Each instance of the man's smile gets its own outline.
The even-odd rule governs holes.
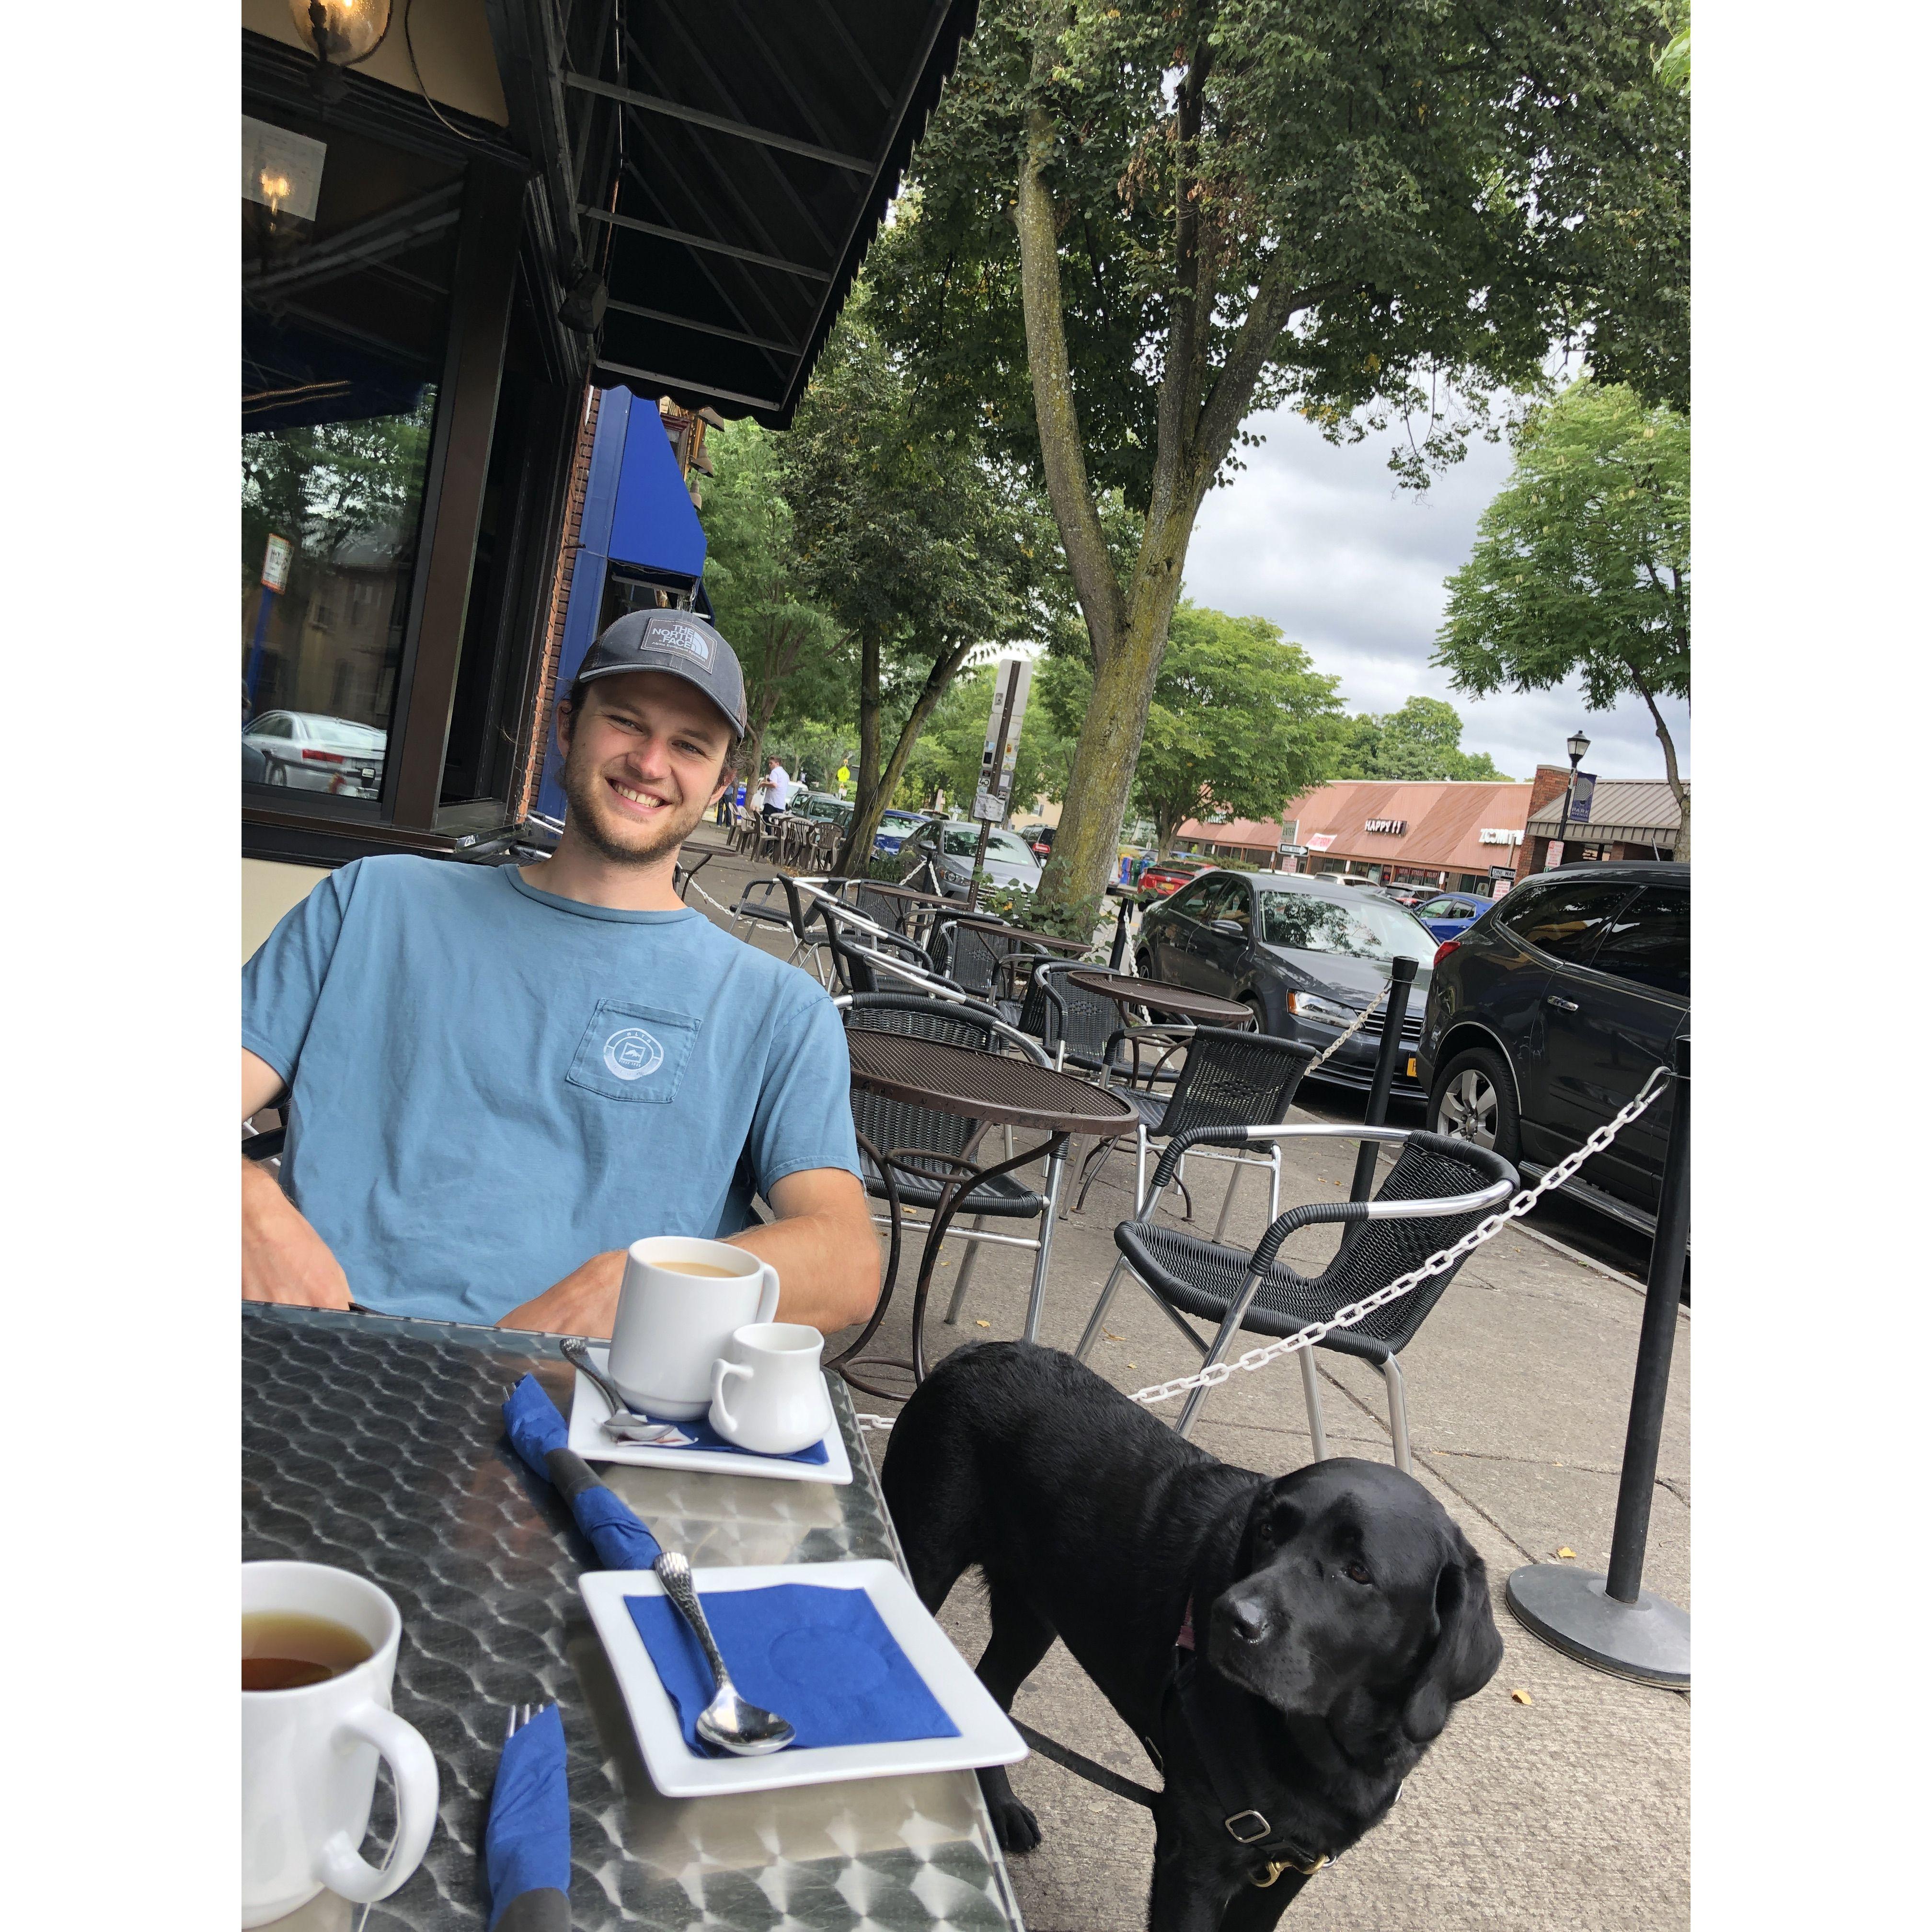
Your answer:
[[[612,778],[606,781],[610,789],[623,802],[630,812],[642,816],[654,815],[656,812],[668,808],[670,802],[653,793],[647,792],[627,785]]]

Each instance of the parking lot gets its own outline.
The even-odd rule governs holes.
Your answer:
[[[1658,1928],[1688,1917],[1689,1699],[1588,1670],[1529,1636],[1503,1605],[1502,1583],[1519,1564],[1558,1560],[1600,1570],[1606,1565],[1648,1250],[1642,1238],[1560,1204],[1504,1232],[1470,1258],[1403,1358],[1418,1474],[1472,1538],[1486,1564],[1506,1659],[1492,1684],[1459,1708],[1385,1824],[1300,1894],[1289,1922],[1307,1928],[1532,1927]],[[1014,1769],[1014,1788],[1039,1816],[1045,1842],[1010,1868],[1026,1922],[1037,1932],[1125,1932],[1144,1924],[1153,1835],[1148,1815],[1036,1756]],[[1300,1466],[1310,1450],[1298,1375],[1279,1362],[1212,1392],[1193,1439],[1232,1462],[1274,1474]],[[1114,1259],[1113,1226],[1132,1212],[1132,1160],[1117,1157],[1057,1234],[1040,1339],[1071,1348]],[[1652,1524],[1646,1586],[1690,1606],[1689,1309],[1682,1310]],[[1059,1646],[1021,1691],[1016,1716],[1137,1781],[1153,1778],[1144,1755]],[[956,1328],[940,1324],[960,1252],[952,1243],[940,1265],[926,1341],[930,1352],[1021,1332],[1030,1256],[990,1246],[980,1258]],[[1124,1390],[1191,1370],[1186,1347],[1148,1298],[1130,1287],[1117,1295],[1092,1365]],[[1390,1458],[1381,1378],[1369,1365],[1325,1351],[1318,1356],[1331,1453]],[[1284,1160],[1284,1203],[1346,1194],[1353,1147],[1289,1144]],[[984,1613],[968,1580],[956,1590],[940,1619],[969,1659],[984,1642]],[[916,1250],[902,1266],[901,1292],[874,1344],[881,1355],[905,1354]],[[1265,1223],[1265,1189],[1251,1179],[1236,1202],[1228,1238],[1252,1245]],[[722,854],[700,876],[712,898],[731,904],[754,868]],[[1360,1118],[1359,1098],[1310,1086],[1303,1111],[1312,1119]],[[1212,1226],[1226,1169],[1201,1172],[1196,1211]],[[1288,1252],[1306,1260],[1324,1253],[1334,1236],[1309,1230]],[[892,1405],[861,1397],[860,1408],[890,1414]],[[754,942],[788,952],[769,931]]]

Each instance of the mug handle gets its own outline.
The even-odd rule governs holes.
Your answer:
[[[720,1358],[713,1361],[712,1378],[712,1404],[722,1420],[724,1427],[719,1432],[729,1436],[735,1434],[740,1425],[724,1402],[723,1390],[726,1379],[734,1376],[751,1380],[753,1371],[748,1367]]]
[[[340,1720],[333,1742],[340,1750],[359,1742],[372,1744],[391,1766],[399,1817],[395,1842],[386,1865],[380,1870],[364,1860],[345,1832],[335,1834],[320,1849],[318,1875],[331,1889],[354,1903],[368,1903],[385,1898],[399,1888],[419,1866],[430,1843],[438,1814],[440,1783],[434,1756],[416,1729],[372,1701],[354,1709]]]
[[[769,1262],[761,1264],[761,1289],[754,1320],[757,1324],[768,1324],[776,1319],[780,1290],[779,1278],[776,1270]]]

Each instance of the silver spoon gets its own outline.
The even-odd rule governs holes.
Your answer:
[[[694,1632],[705,1653],[715,1679],[717,1694],[696,1719],[694,1727],[700,1738],[723,1750],[736,1756],[759,1756],[780,1750],[794,1742],[795,1729],[788,1720],[747,1702],[736,1691],[714,1638],[692,1582],[689,1562],[680,1554],[665,1551],[658,1556],[653,1568],[667,1595]]]
[[[682,1432],[674,1425],[655,1423],[631,1410],[614,1384],[597,1367],[583,1338],[569,1337],[560,1342],[561,1353],[571,1364],[587,1376],[604,1396],[613,1412],[600,1424],[604,1433],[614,1439],[630,1443],[659,1443]]]

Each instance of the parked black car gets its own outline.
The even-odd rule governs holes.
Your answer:
[[[1242,1001],[1254,1010],[1262,1030],[1325,1048],[1387,983],[1393,958],[1406,955],[1419,964],[1402,1031],[1405,1042],[1419,1042],[1436,941],[1415,916],[1378,892],[1345,888],[1320,876],[1214,870],[1192,881],[1144,914],[1135,957],[1141,974]],[[1379,1012],[1312,1077],[1365,1090],[1370,1085],[1382,1036]],[[1420,1100],[1425,1094],[1411,1052],[1396,1059],[1394,1090]]]
[[[1689,1027],[1690,898],[1689,866],[1664,862],[1582,865],[1534,877],[1516,887],[1437,953],[1420,1057],[1432,1128],[1492,1148],[1532,1179],[1567,1156],[1636,1094],[1658,1064],[1672,1064],[1674,1040]],[[1652,1232],[1672,1101],[1666,1094],[1581,1170],[1565,1191],[1628,1225]]]

